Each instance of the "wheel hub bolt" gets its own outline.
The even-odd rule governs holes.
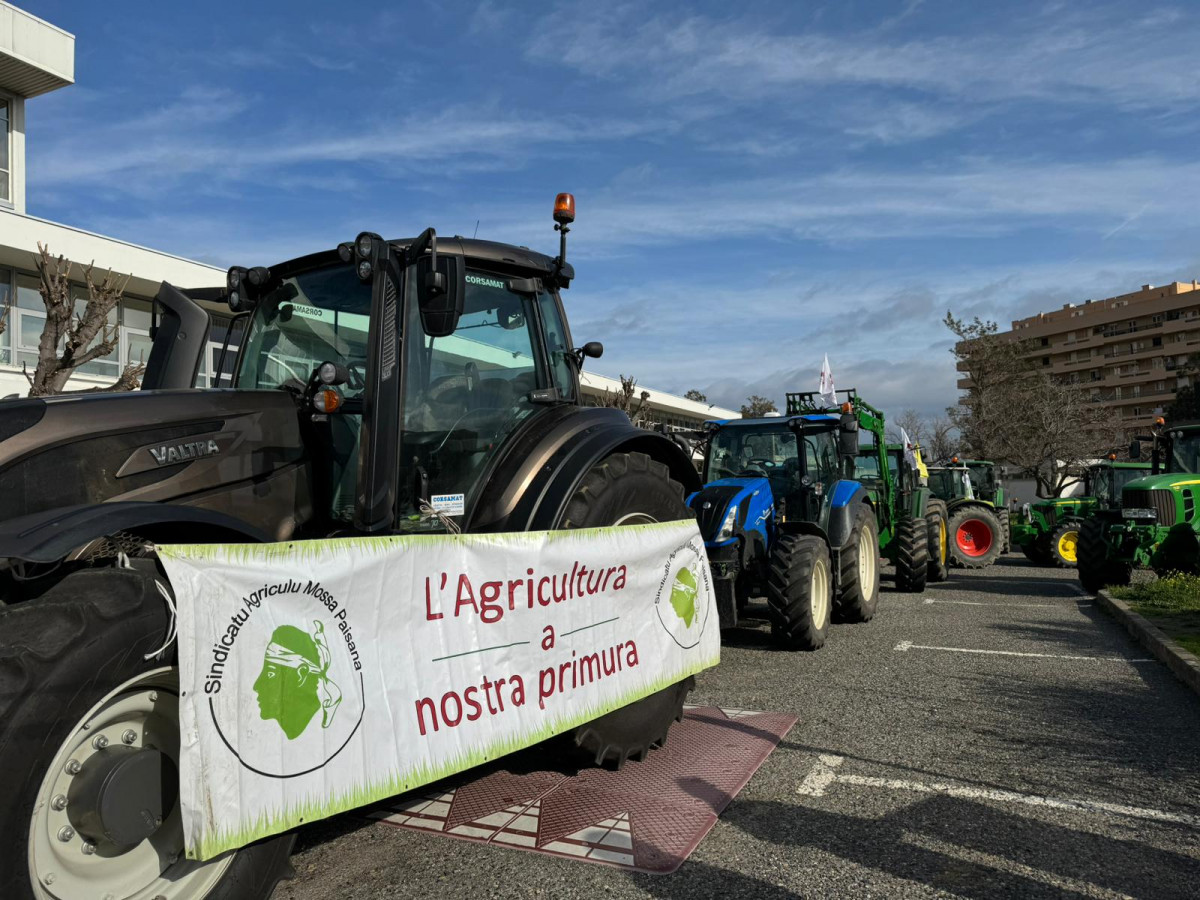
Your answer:
[[[63,826],[58,832],[57,836],[60,841],[64,842],[68,842],[74,838],[75,832],[73,828],[69,826]]]
[[[97,848],[95,843],[88,841],[84,841],[81,848],[83,855],[91,855],[95,854]]]
[[[102,734],[95,737],[92,742],[93,747],[98,750],[106,748],[109,744],[109,739],[104,735]]]
[[[137,733],[132,729],[126,729],[122,735],[122,741],[124,744],[131,745],[137,740]]]
[[[72,759],[65,765],[65,770],[68,775],[75,775],[79,773],[82,767],[78,760]]]
[[[67,806],[67,797],[61,793],[51,799],[51,807],[57,811],[63,811]]]

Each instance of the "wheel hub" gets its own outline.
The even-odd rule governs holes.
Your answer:
[[[175,804],[179,773],[173,761],[158,749],[115,745],[102,748],[89,758],[71,784],[68,799],[69,819],[79,834],[98,844],[106,844],[118,852],[136,845],[156,833]]]

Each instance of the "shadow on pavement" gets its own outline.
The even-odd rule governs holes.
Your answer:
[[[770,801],[739,801],[724,816],[725,821],[758,839],[776,844],[791,852],[801,848],[816,849],[888,875],[965,897],[1095,897],[1101,891],[1139,898],[1190,898],[1200,874],[1200,861],[1185,855],[1161,850],[1136,841],[1113,838],[1012,814],[979,802],[940,795],[914,803],[881,817],[862,817]],[[653,882],[642,885],[653,893]],[[668,893],[655,896],[671,897],[684,895]]]

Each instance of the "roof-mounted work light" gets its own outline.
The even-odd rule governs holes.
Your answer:
[[[247,293],[249,286],[249,273],[247,269],[235,266],[228,269],[226,282],[227,292],[227,301],[230,308],[234,313],[240,313],[249,310],[252,304]]]
[[[373,255],[379,247],[383,246],[383,239],[377,234],[369,232],[361,232],[354,242],[354,252],[356,259],[356,272],[361,281],[365,282],[370,281],[374,273]]]

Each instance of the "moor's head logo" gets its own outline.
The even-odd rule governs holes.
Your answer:
[[[291,625],[281,625],[275,629],[265,650],[262,668],[253,686],[263,720],[276,720],[289,740],[294,740],[306,730],[319,710],[323,729],[332,724],[342,697],[341,689],[328,676],[331,658],[323,623],[315,619],[310,633]]]

